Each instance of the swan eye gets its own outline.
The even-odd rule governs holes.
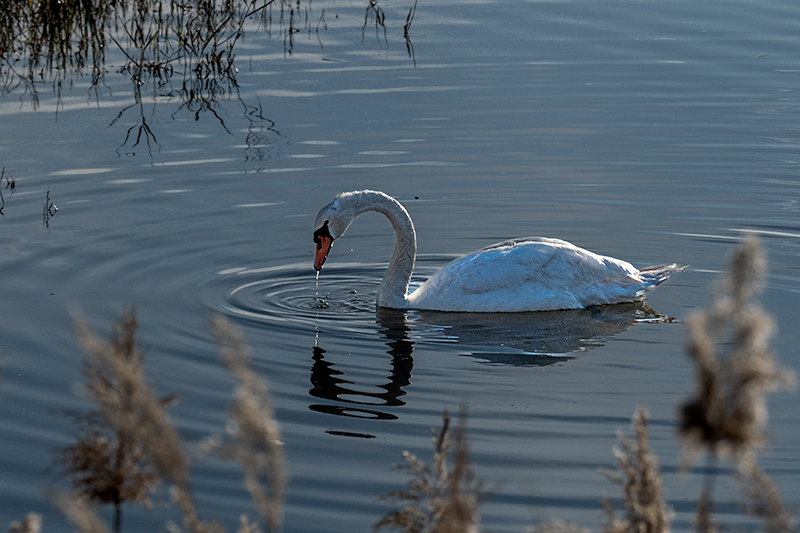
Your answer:
[[[313,235],[313,242],[317,244],[318,250],[321,246],[320,237],[325,237],[334,240],[330,233],[328,225],[329,221],[326,220],[321,228],[315,231]]]

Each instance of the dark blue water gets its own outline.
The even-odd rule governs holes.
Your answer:
[[[139,104],[129,78],[115,72],[124,58],[109,51],[105,84],[92,89],[89,77],[77,77],[56,96],[48,83],[40,84],[38,107],[18,88],[0,98],[0,166],[17,181],[14,194],[7,188],[0,226],[0,348],[3,366],[0,387],[0,524],[34,511],[44,513],[46,531],[69,529],[44,496],[45,487],[64,484],[50,468],[53,448],[68,444],[78,431],[62,411],[88,407],[74,392],[82,380],[70,313],[80,308],[104,335],[127,303],[137,306],[148,375],[161,392],[186,392],[171,412],[188,442],[224,431],[233,382],[221,366],[207,326],[209,314],[220,311],[242,328],[258,369],[269,381],[291,473],[284,531],[365,531],[391,508],[376,496],[403,487],[407,479],[392,468],[405,449],[429,460],[431,428],[440,424],[442,410],[469,406],[468,432],[478,475],[497,487],[481,511],[483,529],[517,532],[540,520],[562,519],[597,528],[601,497],[620,494],[596,469],[614,465],[611,449],[639,403],[650,409],[652,449],[660,456],[676,531],[688,531],[701,476],[677,476],[681,450],[674,436],[676,406],[693,391],[684,320],[712,302],[712,285],[744,230],[759,234],[770,259],[769,279],[761,301],[779,325],[772,347],[784,365],[799,370],[797,313],[800,290],[799,149],[800,41],[794,23],[800,14],[795,2],[630,2],[430,3],[420,0],[410,34],[415,56],[408,55],[402,27],[411,4],[385,6],[387,33],[368,25],[362,36],[364,5],[314,2],[312,29],[323,8],[328,29],[299,32],[288,54],[279,33],[248,33],[237,49],[238,93],[221,97],[200,113],[186,107],[176,93],[143,85]],[[337,245],[316,285],[312,263],[311,225],[317,210],[339,192],[364,188],[381,189],[403,201],[417,226],[420,255],[415,283],[458,255],[507,238],[534,235],[557,237],[640,266],[668,262],[689,263],[689,269],[653,292],[647,304],[676,322],[635,322],[626,312],[600,324],[580,312],[497,322],[483,316],[461,320],[421,313],[376,313],[373,297],[394,242],[391,227],[376,214],[362,216]],[[770,396],[769,440],[760,457],[790,506],[798,507],[798,415],[794,393]],[[236,466],[208,459],[196,461],[192,478],[203,516],[234,528],[241,513],[255,515]],[[741,500],[728,478],[718,482],[720,521],[733,527],[755,528],[734,504]],[[126,531],[149,531],[176,517],[172,508],[151,513],[130,509]],[[59,210],[43,224],[47,193]],[[542,334],[555,325],[570,333],[557,339]],[[153,138],[136,137],[145,122]]]

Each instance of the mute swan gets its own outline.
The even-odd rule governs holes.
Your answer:
[[[498,243],[455,260],[436,273],[412,293],[407,294],[416,254],[416,235],[412,221],[406,209],[395,199],[379,191],[364,190],[339,194],[317,214],[313,239],[316,244],[315,270],[320,271],[334,241],[341,236],[356,217],[368,211],[378,211],[389,219],[396,235],[395,249],[385,275],[377,291],[377,306],[386,308],[473,312],[513,312],[584,308],[589,306],[642,300],[646,293],[675,273],[683,271],[687,267],[673,264],[647,267],[640,270],[625,261],[598,255],[562,240],[532,237]]]

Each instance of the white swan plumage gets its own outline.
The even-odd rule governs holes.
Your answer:
[[[501,242],[455,260],[436,273],[409,295],[408,288],[416,256],[416,235],[412,221],[407,211],[397,200],[379,191],[363,190],[339,194],[317,214],[314,229],[314,241],[316,245],[314,269],[320,271],[334,241],[341,236],[356,217],[368,211],[379,211],[391,221],[396,237],[395,249],[384,277],[378,289],[376,300],[378,307],[463,312],[514,312],[585,308],[592,306],[642,300],[647,293],[675,273],[685,270],[687,265],[669,264],[638,269],[625,261],[596,254],[559,239],[532,237]]]

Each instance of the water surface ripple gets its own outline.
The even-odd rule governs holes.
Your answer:
[[[440,425],[442,409],[469,408],[467,429],[479,477],[498,488],[481,509],[482,530],[519,533],[535,522],[561,519],[599,530],[600,496],[620,497],[596,467],[614,467],[613,447],[638,404],[651,410],[651,447],[660,457],[676,533],[690,532],[701,475],[678,476],[682,452],[675,438],[675,408],[696,389],[686,351],[686,322],[694,311],[708,306],[728,255],[744,233],[757,233],[768,253],[769,273],[760,301],[778,324],[770,346],[783,364],[800,372],[798,313],[800,289],[800,68],[800,4],[795,0],[712,2],[677,0],[666,2],[420,2],[409,34],[415,57],[410,57],[402,29],[413,2],[319,2],[308,4],[308,20],[325,22],[286,41],[254,30],[236,44],[236,84],[191,86],[212,99],[186,101],[178,68],[165,85],[126,75],[124,54],[108,48],[102,86],[93,87],[90,75],[59,84],[37,78],[0,91],[0,166],[15,183],[0,182],[0,356],[0,527],[32,510],[43,513],[46,532],[71,527],[42,494],[42,488],[62,483],[51,469],[53,448],[73,442],[77,429],[61,412],[90,409],[74,392],[84,380],[70,312],[79,308],[105,337],[124,306],[137,305],[147,376],[163,394],[185,392],[169,412],[190,444],[224,431],[234,383],[219,362],[208,313],[222,313],[242,328],[256,370],[268,380],[285,447],[289,482],[284,532],[364,533],[392,507],[375,496],[404,488],[407,479],[393,468],[405,449],[429,462],[432,427]],[[513,237],[550,236],[642,266],[673,261],[692,265],[650,294],[646,304],[509,316],[377,310],[373,300],[395,242],[391,226],[377,214],[354,222],[315,281],[311,229],[317,211],[340,191],[382,189],[404,203],[417,227],[419,258],[414,285],[458,255]],[[795,394],[780,392],[769,397],[769,438],[759,458],[791,508],[800,508],[800,415]],[[218,519],[233,531],[241,514],[255,515],[237,467],[218,460],[195,461],[191,479],[204,521]],[[736,504],[743,498],[722,474],[718,483],[719,521],[729,530],[761,530]],[[124,531],[160,531],[175,509],[145,510],[126,508]],[[386,29],[364,25],[366,4],[384,9]],[[48,198],[59,210],[44,218]]]

